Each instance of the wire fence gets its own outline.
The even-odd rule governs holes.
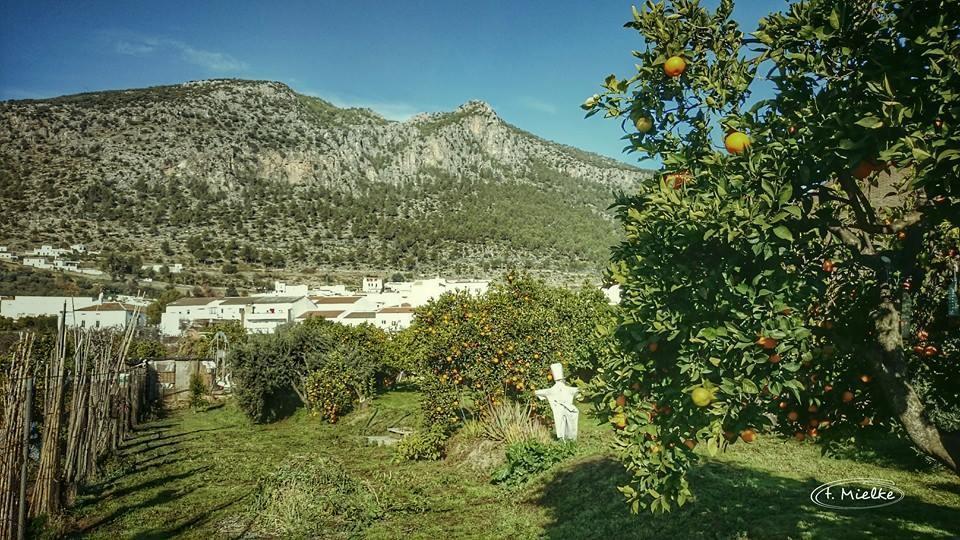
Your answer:
[[[61,316],[55,349],[48,355],[35,353],[35,335],[31,332],[21,333],[6,372],[0,375],[1,409],[0,428],[0,540],[24,538],[28,517],[56,514],[75,500],[78,488],[97,474],[99,464],[110,454],[116,452],[121,442],[148,416],[157,393],[150,390],[154,382],[147,362],[129,365],[127,355],[134,333],[132,326],[121,332],[67,329]]]

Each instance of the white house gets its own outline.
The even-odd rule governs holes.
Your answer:
[[[69,317],[67,322],[68,326],[78,326],[84,328],[124,328],[128,325],[142,326],[146,325],[146,315],[142,306],[138,306],[116,302],[109,302],[74,310],[73,319]]]
[[[376,312],[370,311],[354,311],[346,314],[336,321],[349,326],[358,326],[365,323],[376,325]]]
[[[53,262],[53,267],[57,270],[79,272],[79,261],[70,261],[57,258]]]
[[[275,281],[275,287],[273,292],[255,295],[256,296],[265,296],[269,295],[278,296],[307,296],[309,293],[307,285],[290,285],[284,282],[279,281]]]
[[[0,297],[0,316],[16,319],[33,316],[55,316],[61,314],[65,303],[69,321],[76,310],[100,304],[101,300],[97,298],[83,297],[48,296],[19,296],[10,296]]]
[[[315,308],[314,304],[305,296],[260,296],[256,297],[236,298],[228,298],[219,303],[220,308],[230,308],[239,307],[243,326],[248,333],[273,333],[279,326],[295,322],[300,315]]]
[[[30,254],[38,256],[47,257],[58,257],[69,252],[69,250],[59,248],[55,248],[51,245],[43,245],[39,248],[35,248]]]
[[[397,331],[407,328],[412,323],[414,314],[414,308],[408,304],[404,304],[397,306],[385,307],[376,312],[374,323],[376,326],[388,331]]]
[[[367,293],[378,293],[382,292],[383,288],[383,282],[382,278],[376,277],[364,277],[362,285],[362,292]]]
[[[87,250],[85,245],[81,243],[79,244],[74,244],[70,246],[71,250],[77,253],[85,253]]]
[[[14,253],[6,250],[6,247],[0,246],[4,249],[0,250],[0,260],[13,261],[17,260],[18,258]]]
[[[23,257],[22,265],[34,267],[41,269],[51,269],[54,267],[43,257]]]
[[[163,336],[177,336],[191,326],[199,325],[203,326],[228,321],[240,321],[247,333],[270,333],[275,331],[277,327],[300,320],[302,315],[317,308],[306,296],[272,296],[213,298],[182,298],[168,304],[161,318],[160,329]]]
[[[141,270],[151,270],[156,273],[160,273],[165,265],[171,274],[177,274],[183,271],[183,263],[168,264],[170,265],[150,263],[152,264],[146,264],[141,266]]]
[[[165,313],[161,314],[160,331],[163,336],[178,336],[193,324],[200,322],[207,323],[213,321],[221,320],[220,311],[217,306],[222,299],[207,297],[201,297],[195,298],[189,297],[179,299],[166,305]]]

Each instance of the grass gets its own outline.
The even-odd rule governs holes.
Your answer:
[[[381,433],[390,425],[415,425],[419,422],[416,392],[397,390],[330,426],[302,411],[272,425],[251,425],[232,403],[207,412],[182,412],[143,428],[138,437],[126,443],[121,457],[102,480],[84,492],[67,518],[77,538],[237,538],[244,535],[252,520],[258,481],[294,458],[327,458],[342,463],[347,473],[369,485],[384,510],[362,533],[363,538],[568,538],[950,538],[960,534],[960,481],[948,472],[927,468],[880,447],[884,460],[865,453],[823,458],[818,446],[763,436],[754,445],[735,444],[730,451],[697,467],[690,476],[697,501],[668,515],[631,515],[615,487],[624,481],[624,470],[605,452],[608,429],[582,416],[578,455],[543,474],[519,490],[491,485],[489,467],[477,469],[459,460],[392,463],[392,448],[367,446],[361,435]],[[809,492],[823,482],[852,477],[892,479],[907,495],[896,505],[876,510],[830,511],[810,503]]]

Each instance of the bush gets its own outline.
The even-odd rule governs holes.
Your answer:
[[[282,465],[273,473],[260,481],[252,511],[255,515],[254,528],[258,534],[286,538],[354,538],[384,513],[372,488],[347,473],[340,464],[326,458],[311,457],[297,459]]]
[[[247,343],[231,350],[228,359],[236,385],[235,392],[239,406],[255,422],[270,422],[292,411],[299,401],[332,422],[379,391],[392,376],[392,370],[385,364],[387,333],[370,325],[351,327],[319,319],[312,319],[270,335],[251,336]]]
[[[492,474],[493,483],[511,486],[518,486],[526,483],[530,478],[539,473],[547,470],[557,463],[575,454],[576,445],[572,442],[565,442],[547,443],[536,440],[527,440],[510,444],[506,449],[507,463]]]
[[[529,404],[513,403],[504,403],[496,405],[490,405],[486,410],[482,422],[484,435],[488,438],[495,441],[501,441],[511,444],[529,440],[545,443],[551,442],[552,438],[550,432],[533,413]]]
[[[426,430],[421,430],[407,436],[400,440],[396,447],[395,461],[410,460],[440,460],[443,456],[447,433],[438,425],[434,425]]]
[[[190,406],[195,409],[200,409],[206,405],[205,397],[209,390],[201,375],[198,373],[193,373],[190,377],[189,389],[190,395]]]

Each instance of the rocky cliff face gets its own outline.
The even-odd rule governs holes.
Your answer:
[[[558,270],[585,271],[603,259],[606,246],[580,245],[614,240],[607,208],[614,190],[627,189],[647,174],[618,162],[540,139],[505,123],[485,102],[469,102],[452,112],[420,115],[405,122],[389,122],[368,109],[339,109],[320,99],[300,95],[279,82],[209,80],[164,87],[73,95],[48,100],[0,102],[0,198],[5,208],[0,224],[0,242],[11,244],[72,240],[108,247],[124,243],[152,258],[163,239],[171,243],[176,258],[232,261],[243,246],[281,256],[285,264],[392,268],[435,272],[456,263],[473,269],[511,264],[558,266]],[[199,235],[212,249],[201,256],[184,246]],[[528,223],[513,217],[502,223],[488,223],[492,217],[529,213]],[[546,240],[559,233],[548,225],[560,220],[562,242]],[[460,219],[458,227],[443,222]]]

